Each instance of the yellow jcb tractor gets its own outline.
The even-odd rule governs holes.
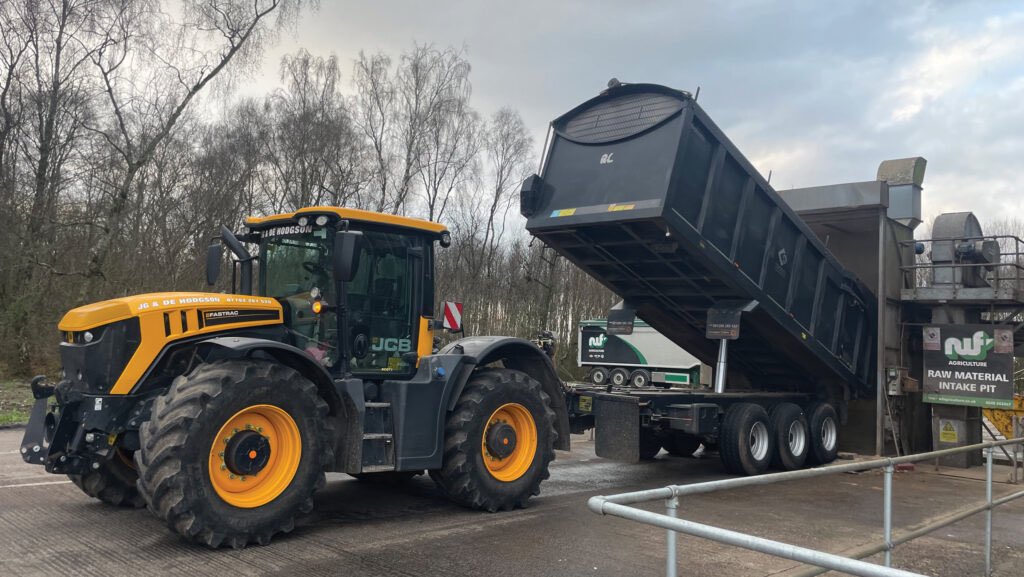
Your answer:
[[[37,376],[31,385],[36,401],[21,448],[24,460],[69,477],[86,494],[112,505],[147,507],[185,538],[211,547],[265,544],[277,533],[291,531],[296,517],[312,509],[314,492],[324,484],[326,471],[346,472],[364,479],[406,478],[426,471],[454,502],[491,512],[521,507],[539,491],[555,449],[569,449],[569,428],[564,391],[548,356],[527,340],[496,336],[463,338],[434,353],[435,307],[433,254],[436,246],[448,247],[451,237],[443,224],[338,207],[310,207],[287,214],[246,220],[247,230],[237,236],[224,226],[207,259],[207,281],[217,282],[224,245],[233,253],[232,286],[237,279],[240,294],[168,292],[119,298],[75,308],[60,321],[62,378],[54,385]]]

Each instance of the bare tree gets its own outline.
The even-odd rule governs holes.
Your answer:
[[[391,58],[382,54],[368,56],[361,52],[355,63],[353,79],[356,91],[353,102],[356,123],[372,151],[373,182],[376,191],[375,210],[396,213],[404,211],[425,164],[437,159],[437,153],[432,149],[431,128],[441,130],[448,116],[460,110],[459,102],[468,99],[470,67],[463,52],[450,48],[440,50],[428,45],[418,45],[402,55],[397,66],[393,67]]]
[[[297,54],[284,57],[281,67],[281,76],[286,85],[269,99],[267,108],[272,124],[267,143],[268,164],[280,189],[275,195],[281,204],[279,210],[327,203],[358,205],[364,204],[359,197],[366,180],[361,160],[363,149],[355,133],[345,100],[337,89],[340,75],[335,57],[323,58],[313,56],[301,49]]]
[[[86,292],[104,274],[103,270],[138,178],[195,98],[237,58],[244,63],[253,61],[272,32],[293,21],[301,3],[297,0],[194,0],[186,4],[184,22],[172,22],[166,14],[151,8],[114,14],[109,40],[92,58],[101,79],[108,109],[114,120],[112,124],[91,126],[115,152],[121,166],[104,219],[104,224],[90,252],[87,274],[91,283],[83,283]]]

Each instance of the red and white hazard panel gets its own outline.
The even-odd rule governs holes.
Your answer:
[[[448,330],[459,332],[462,328],[462,319],[463,303],[460,302],[446,301],[443,308],[443,327]]]

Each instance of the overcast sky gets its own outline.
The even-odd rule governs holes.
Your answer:
[[[352,58],[361,50],[396,55],[416,42],[466,47],[472,67],[473,104],[486,114],[505,104],[519,110],[540,144],[548,121],[600,91],[612,76],[627,82],[653,82],[689,90],[701,87],[699,102],[764,175],[771,169],[776,189],[873,179],[880,160],[923,155],[928,161],[923,200],[925,217],[948,211],[972,210],[984,221],[1018,214],[1024,206],[1019,184],[1024,176],[1024,2],[899,2],[894,0],[853,2],[549,0],[481,1],[322,1],[320,9],[304,16],[296,36],[286,36],[266,57],[263,74],[247,90],[266,90],[276,84],[279,56],[302,47],[317,55],[337,54],[348,86]]]

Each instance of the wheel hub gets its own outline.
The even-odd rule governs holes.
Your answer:
[[[516,446],[517,438],[515,428],[504,422],[496,422],[489,427],[486,436],[486,447],[489,454],[498,459],[504,459],[510,456],[514,451]]]
[[[256,475],[266,467],[271,455],[270,443],[266,437],[254,430],[244,430],[232,435],[224,451],[224,463],[231,472],[237,475],[246,476]]]

